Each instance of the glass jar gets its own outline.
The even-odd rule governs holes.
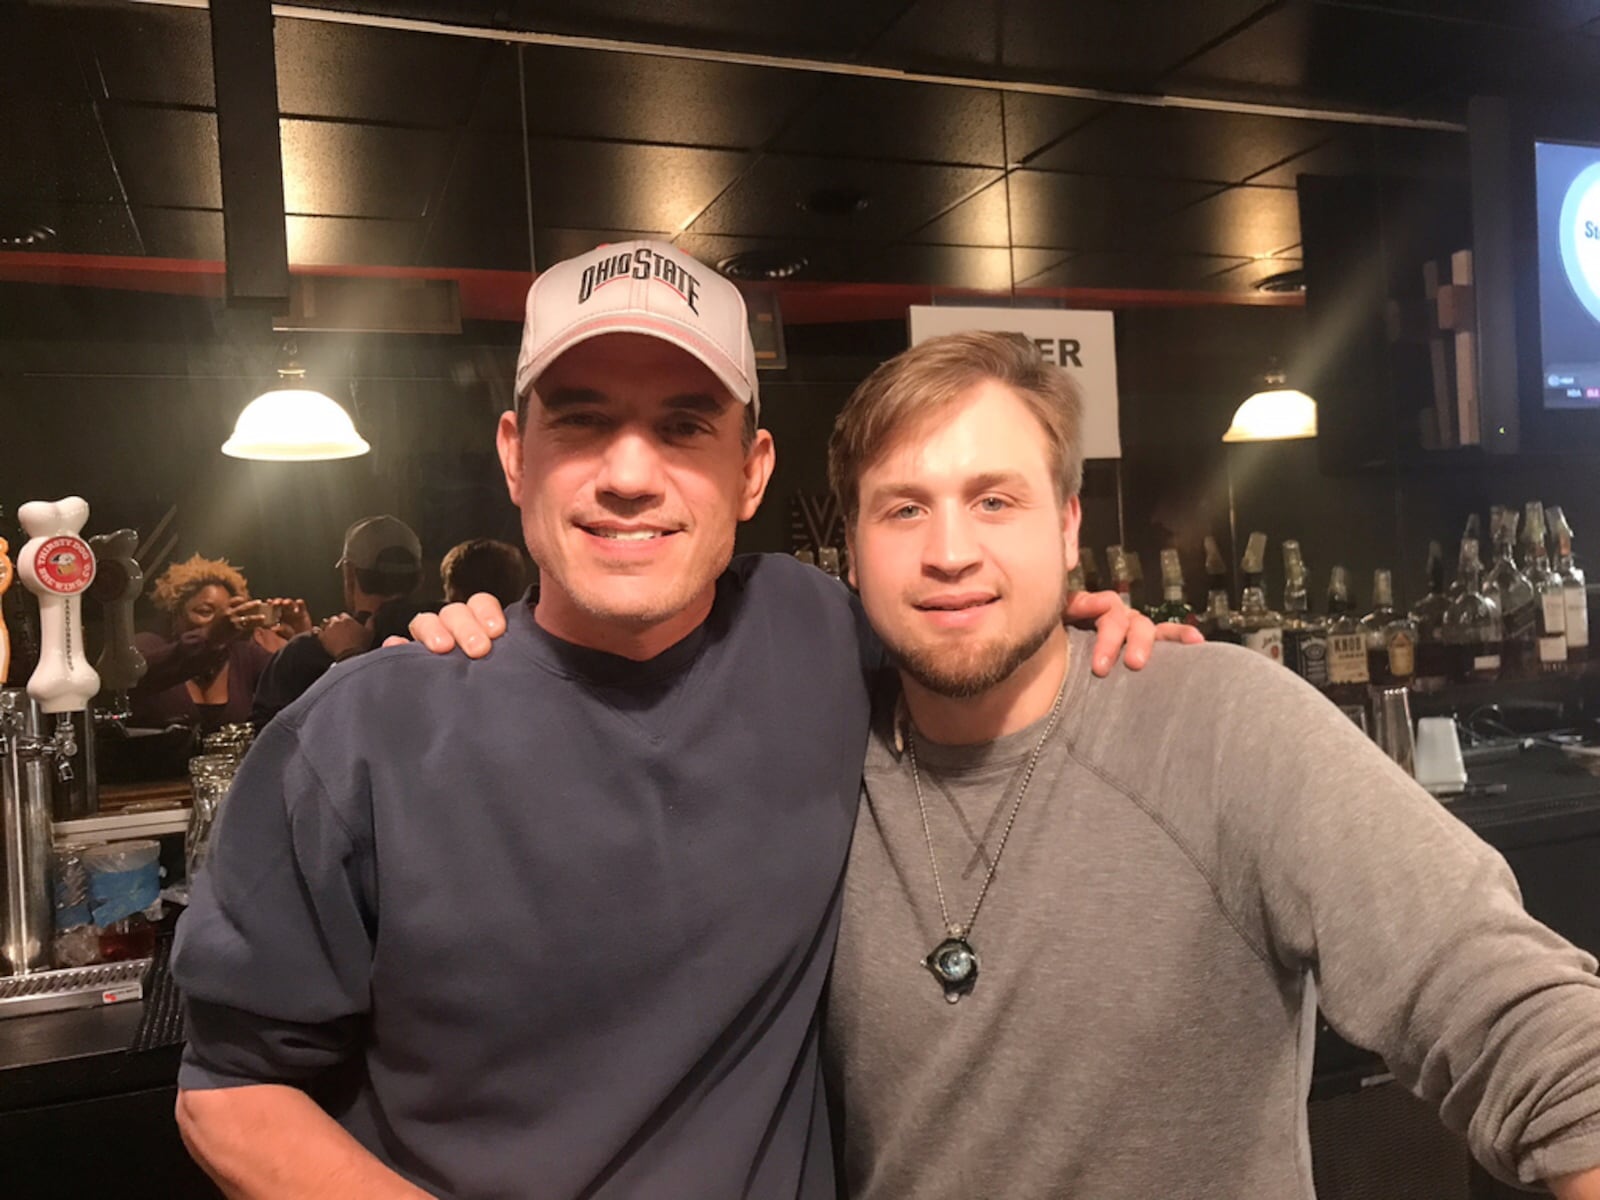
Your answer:
[[[185,840],[186,877],[191,889],[197,872],[206,859],[209,839],[216,816],[233,780],[239,759],[229,752],[196,756],[190,760],[189,767],[192,807]]]

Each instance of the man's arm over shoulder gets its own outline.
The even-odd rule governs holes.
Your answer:
[[[1243,927],[1264,926],[1268,951],[1287,967],[1313,970],[1324,1015],[1348,1039],[1381,1053],[1402,1083],[1439,1106],[1446,1124],[1467,1136],[1477,1157],[1500,1176],[1531,1184],[1600,1166],[1600,986],[1593,959],[1527,915],[1506,861],[1422,789],[1318,693],[1283,669],[1234,659],[1204,720],[1218,744],[1215,802],[1220,814],[1222,877]]]

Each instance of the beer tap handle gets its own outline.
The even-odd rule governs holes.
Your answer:
[[[15,575],[12,561],[9,556],[9,542],[0,536],[0,602],[12,585]],[[9,674],[11,654],[10,635],[4,619],[3,606],[0,606],[0,684],[5,681]]]
[[[39,703],[43,713],[64,714],[82,710],[99,690],[100,679],[84,653],[81,612],[82,592],[94,581],[95,563],[93,552],[79,534],[88,516],[87,502],[76,496],[56,502],[33,501],[21,506],[17,517],[30,538],[18,556],[17,571],[25,587],[37,597],[40,610],[40,663],[27,684],[28,694]]]
[[[106,617],[106,635],[103,648],[95,664],[104,692],[110,694],[96,708],[111,719],[125,719],[128,712],[127,694],[144,677],[148,664],[134,641],[134,605],[143,587],[142,569],[133,556],[139,540],[137,532],[129,528],[88,538],[96,566],[94,578],[88,589],[88,596],[102,604]]]

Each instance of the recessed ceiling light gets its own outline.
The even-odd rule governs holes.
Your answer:
[[[1303,270],[1293,269],[1265,276],[1253,285],[1256,291],[1272,294],[1284,294],[1303,293],[1305,289]]]
[[[31,249],[55,239],[56,231],[45,224],[32,224],[19,227],[11,227],[0,229],[0,249],[18,250]]]
[[[814,214],[827,217],[843,217],[855,215],[869,206],[870,198],[866,192],[858,188],[845,186],[841,187],[826,187],[813,191],[799,203],[799,207]]]
[[[806,268],[808,261],[806,257],[778,250],[755,249],[738,252],[719,261],[716,268],[731,279],[751,281],[773,281],[786,279],[795,276]]]

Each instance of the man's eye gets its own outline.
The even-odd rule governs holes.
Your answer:
[[[889,513],[892,520],[910,520],[917,516],[920,511],[919,506],[909,503],[897,507]]]
[[[1005,510],[1009,505],[1007,501],[997,496],[985,496],[979,500],[979,506],[982,511],[990,513],[997,513]]]
[[[690,438],[710,432],[709,427],[700,421],[686,419],[669,423],[666,428],[666,435],[671,438],[680,440]]]
[[[589,411],[577,411],[557,415],[550,422],[551,426],[566,428],[599,428],[606,422],[602,413]]]

